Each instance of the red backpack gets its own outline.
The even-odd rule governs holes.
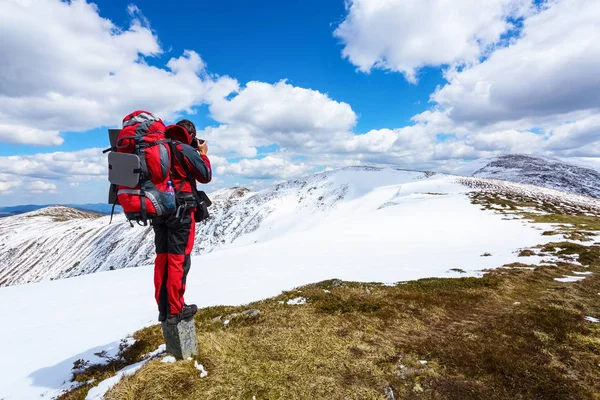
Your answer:
[[[162,120],[149,112],[140,110],[127,115],[123,120],[123,127],[118,134],[109,154],[109,180],[116,191],[116,199],[123,209],[128,221],[136,221],[140,224],[147,225],[147,220],[171,214],[176,208],[176,203],[173,188],[169,188],[171,161],[170,140],[165,137],[166,128]]]

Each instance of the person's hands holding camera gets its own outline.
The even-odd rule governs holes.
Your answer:
[[[200,154],[206,155],[208,151],[208,146],[206,141],[202,139],[197,139],[196,144],[197,142],[197,150],[198,150]]]

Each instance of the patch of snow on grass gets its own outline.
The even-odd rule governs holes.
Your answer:
[[[585,272],[573,271],[574,274],[579,275],[589,275],[593,273],[591,272]]]
[[[128,376],[132,375],[139,370],[142,366],[146,364],[149,360],[144,360],[134,364],[126,367],[119,371],[118,371],[116,375],[103,381],[97,386],[91,389],[86,396],[86,400],[99,400],[104,399],[104,396],[108,390],[109,390],[118,383],[124,376]]]
[[[594,317],[588,316],[587,315],[584,319],[587,321],[594,323],[600,323],[600,319]]]
[[[200,371],[200,377],[203,378],[207,376],[208,374],[208,373],[205,369],[203,365],[198,363],[197,361],[194,361],[194,367]]]
[[[566,275],[562,277],[564,278],[554,278],[555,281],[562,282],[576,282],[585,279],[585,277],[579,276],[570,276]]]
[[[154,351],[145,355],[146,359],[137,363],[127,366],[116,373],[116,375],[101,382],[95,387],[91,389],[86,396],[86,400],[99,400],[104,399],[104,395],[124,377],[133,375],[149,361],[161,354],[166,350],[166,345],[162,344]],[[162,362],[166,362],[163,358]],[[170,357],[165,357],[166,359]]]
[[[291,299],[287,301],[287,304],[290,305],[301,305],[306,304],[306,298],[300,297],[296,297],[298,298]]]
[[[515,266],[502,266],[504,267],[500,267],[500,269],[510,269],[527,270],[535,270],[535,267],[531,267]],[[543,261],[542,263],[544,263]]]
[[[160,361],[163,363],[175,363],[176,361],[175,357],[171,356],[166,356]]]
[[[154,358],[159,355],[165,352],[166,350],[166,344],[161,344],[155,351],[151,352],[144,356],[145,358],[150,359]]]

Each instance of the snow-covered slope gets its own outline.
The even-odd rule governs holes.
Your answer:
[[[347,208],[355,206],[357,199],[384,186],[403,185],[412,189],[422,182],[448,182],[455,178],[430,173],[368,167],[353,167],[310,176],[303,179],[284,183],[256,193],[243,188],[221,190],[212,195],[211,219],[198,225],[194,255],[206,254],[214,250],[265,242],[292,233],[305,230],[339,218],[353,218],[357,215]],[[154,255],[152,228],[136,226],[131,228],[123,215],[116,215],[111,225],[108,218],[63,207],[52,207],[2,219],[0,226],[0,286],[4,286],[64,278],[102,271],[150,265]],[[595,172],[566,164],[523,156],[509,156],[496,159],[479,166],[473,174],[560,188],[576,193],[600,196],[600,187]],[[393,200],[382,198],[378,208]]]
[[[577,194],[600,198],[600,174],[595,170],[566,163],[559,160],[549,158],[515,154],[473,161],[459,171],[460,175],[497,179],[557,189]]]
[[[126,221],[123,214],[114,215],[113,223],[109,225],[110,217],[81,211],[63,206],[53,206],[20,215],[3,218],[0,227],[0,286],[5,286],[65,278],[101,271],[134,267],[151,263],[154,253],[152,228],[134,225],[133,229]],[[236,212],[232,207],[249,192],[245,189],[234,188],[218,192],[213,196],[214,206],[210,208],[214,218],[206,223],[198,226],[198,232],[194,255],[210,251],[235,239],[239,224],[246,221],[236,217]],[[238,232],[245,232],[242,227]]]
[[[151,264],[154,256],[152,228],[136,226],[132,229],[123,215],[116,215],[111,225],[108,218],[63,207],[50,207],[45,209],[3,219],[0,228],[0,286],[5,286],[65,278],[101,271],[134,267]],[[425,173],[368,168],[353,168],[314,175],[302,180],[292,181],[255,193],[243,188],[235,188],[218,191],[212,195],[213,205],[210,219],[198,225],[194,255],[203,254],[223,247],[240,246],[263,241],[325,222],[327,217],[335,217],[339,203],[350,200],[375,187],[380,183],[395,184],[407,181],[425,179],[430,175]]]

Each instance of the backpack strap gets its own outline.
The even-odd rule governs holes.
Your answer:
[[[109,224],[111,224],[112,223],[115,207],[116,206],[118,202],[118,198],[116,195],[118,191],[118,189],[117,185],[111,185],[111,187],[113,191],[115,194],[115,198],[112,205],[110,221]]]
[[[144,145],[142,141],[143,136],[139,135],[135,135],[135,153],[137,153],[140,158],[141,162],[142,171],[140,171],[140,182],[148,178],[145,173],[146,165],[145,154],[143,153]],[[139,225],[148,226],[146,204],[146,196],[145,191],[142,185],[140,183],[140,210],[141,218],[137,221]]]
[[[171,141],[169,144],[172,153],[176,158],[178,162],[182,167],[186,173],[186,179],[180,185],[175,194],[177,199],[186,181],[190,183],[191,188],[193,197],[199,207],[201,200],[199,194],[198,196],[195,180],[192,175],[188,168],[183,155],[181,151],[177,148],[177,144],[181,142]],[[180,208],[178,208],[176,216],[181,215],[181,221],[186,213],[182,213]],[[172,166],[171,175],[173,175],[173,164]]]

